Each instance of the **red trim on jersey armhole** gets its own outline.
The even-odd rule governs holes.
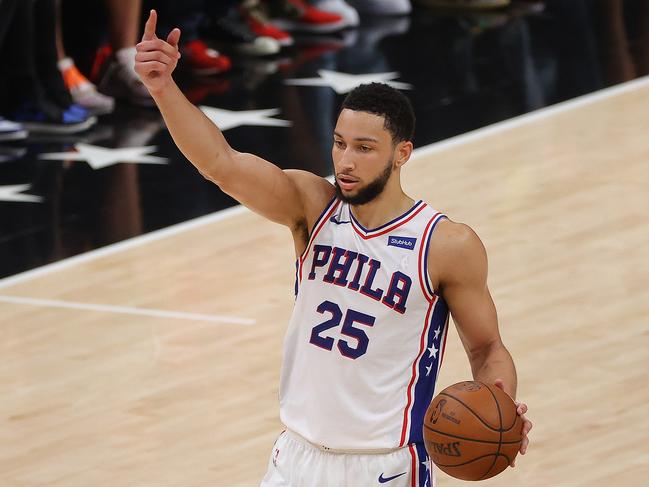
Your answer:
[[[418,263],[418,270],[419,280],[420,286],[425,297],[429,302],[435,300],[435,295],[431,296],[427,290],[424,282],[424,278],[428,279],[428,276],[423,276],[424,263],[423,260],[424,253],[427,249],[426,250],[426,245],[428,238],[429,231],[431,226],[434,222],[437,217],[442,213],[438,212],[430,219],[422,235],[422,240],[420,245]]]
[[[425,350],[426,341],[425,340],[430,323],[431,312],[434,308],[434,305],[436,301],[436,296],[433,300],[429,301],[429,307],[426,315],[423,329],[420,341],[420,349],[412,366],[412,374],[407,391],[407,403],[404,412],[404,417],[402,427],[402,432],[400,442],[400,447],[405,446],[409,412],[412,402],[412,388],[417,376],[417,366]]]
[[[411,455],[412,461],[411,487],[417,487],[418,465],[417,455],[413,445],[411,443],[409,446],[409,450]]]
[[[313,243],[317,235],[321,230],[329,219],[334,211],[335,211],[342,201],[339,200],[334,200],[335,202],[332,207],[329,212],[325,216],[326,208],[323,212],[324,217],[320,221],[310,237],[305,250],[299,260],[299,282],[303,281],[302,280],[302,274],[303,264],[307,257]]]
[[[422,203],[409,217],[401,221],[396,222],[393,226],[384,230],[379,233],[370,235],[366,235],[361,232],[356,226],[352,219],[352,226],[356,233],[362,238],[366,240],[384,235],[393,231],[397,228],[410,221],[426,207],[426,203]]]

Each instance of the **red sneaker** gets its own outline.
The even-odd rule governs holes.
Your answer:
[[[271,24],[267,16],[265,8],[259,1],[252,2],[244,2],[240,7],[241,16],[255,35],[269,37],[277,40],[281,46],[291,46],[294,42],[293,37],[287,32]]]
[[[199,75],[209,75],[221,73],[227,71],[231,68],[231,61],[228,57],[209,47],[200,38],[186,43],[181,47],[181,61],[184,67],[193,73]]]
[[[347,24],[344,18],[337,14],[317,9],[303,0],[279,0],[270,4],[272,17],[272,22],[275,26],[288,31],[297,31],[319,33],[325,33],[337,31],[346,28]]]
[[[113,51],[110,45],[106,44],[99,46],[94,57],[90,73],[90,79],[94,84],[98,84],[101,78],[106,66],[113,55]]]

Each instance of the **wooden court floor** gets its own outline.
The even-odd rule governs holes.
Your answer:
[[[280,425],[277,398],[282,339],[293,302],[293,256],[289,232],[244,210],[200,225],[26,277],[0,281],[0,487],[209,486],[245,487],[258,485]],[[519,459],[518,467],[480,485],[543,487],[643,487],[649,479],[649,87],[644,79],[599,95],[419,151],[403,172],[406,191],[474,228],[483,239],[490,257],[490,286],[499,311],[502,334],[519,368],[519,398],[528,402],[534,426],[528,456]],[[450,333],[438,389],[471,375],[455,332]],[[440,487],[467,485],[439,473]],[[178,312],[167,315],[147,310]]]

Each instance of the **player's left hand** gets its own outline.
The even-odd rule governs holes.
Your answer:
[[[532,422],[525,417],[526,412],[527,413],[528,409],[527,404],[514,400],[517,407],[517,412],[521,418],[523,422],[522,435],[522,439],[521,443],[520,452],[523,456],[526,453],[529,442],[528,435],[533,426]],[[494,385],[504,391],[504,383],[501,379],[497,379],[494,381]],[[515,468],[515,459],[511,461],[511,466]]]

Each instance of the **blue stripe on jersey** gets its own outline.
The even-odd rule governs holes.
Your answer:
[[[442,219],[447,218],[445,215],[439,215],[436,221],[432,225],[424,243],[425,247],[423,259],[424,271],[424,276],[425,286],[432,297],[435,293],[431,287],[428,271],[428,258],[429,246],[432,235],[436,226]]]
[[[418,443],[414,445],[417,454],[418,460],[418,487],[433,487],[432,478],[432,466],[429,459],[423,443]]]
[[[387,227],[406,217],[418,208],[422,204],[422,200],[419,200],[408,210],[404,213],[391,221],[376,228],[372,229],[367,229],[359,223],[350,210],[350,215],[356,225],[365,233],[372,233]]]
[[[295,273],[295,277],[294,292],[296,299],[298,294],[299,288],[299,258],[295,263],[296,270]]]
[[[447,323],[448,311],[448,306],[442,298],[438,297],[434,309],[426,339],[426,349],[418,364],[418,379],[414,386],[414,396],[412,409],[410,415],[410,429],[408,443],[423,443],[423,435],[422,430],[425,413],[433,397],[437,372],[441,358],[442,341]]]

